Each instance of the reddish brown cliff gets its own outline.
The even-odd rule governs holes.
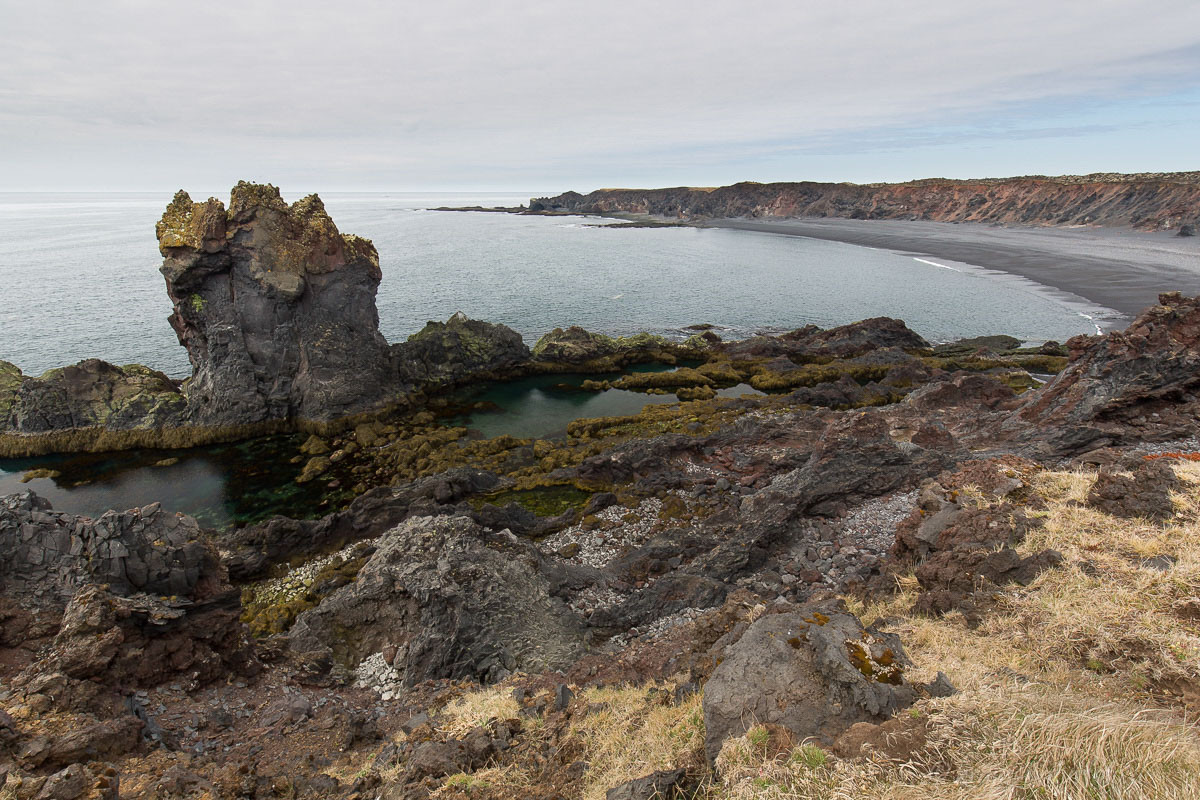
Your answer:
[[[799,183],[741,183],[719,188],[603,189],[584,195],[575,192],[531,200],[531,210],[554,210],[600,213],[622,212],[680,218],[770,217],[827,217],[861,219],[896,219],[1036,225],[1130,225],[1140,229],[1175,229],[1200,220],[1200,172],[1179,173],[1105,174],[1049,177],[1043,176],[966,180],[930,179],[895,184]]]

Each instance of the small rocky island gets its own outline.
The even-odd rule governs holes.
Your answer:
[[[1200,695],[1197,575],[1200,552],[1200,299],[1166,293],[1125,331],[1026,348],[1005,335],[933,346],[899,320],[883,318],[726,343],[708,330],[681,342],[645,335],[619,339],[575,328],[555,330],[529,349],[513,330],[457,315],[390,346],[377,331],[378,256],[369,241],[340,234],[315,195],[287,206],[273,187],[241,183],[226,206],[177,194],[157,227],[174,328],[194,367],[181,385],[147,368],[86,361],[33,378],[0,363],[0,452],[6,455],[198,444],[286,431],[305,435],[301,486],[350,485],[355,499],[320,519],[275,519],[216,532],[153,505],[88,518],[56,511],[32,491],[0,498],[0,786],[12,798],[575,798],[880,796],[903,784],[929,797],[1015,775],[1014,753],[1031,796],[1061,796],[1063,775],[1093,774],[1092,757],[1151,774],[1182,798],[1200,754],[1186,721]],[[444,422],[454,387],[532,375],[594,374],[578,391],[628,390],[675,397],[627,416],[574,420],[560,439],[481,438]]]

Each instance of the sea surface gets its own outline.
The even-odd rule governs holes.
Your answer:
[[[710,322],[728,339],[811,324],[827,327],[874,316],[898,316],[927,338],[938,341],[1000,332],[1037,342],[1096,331],[1091,316],[1102,320],[1113,315],[1022,279],[964,265],[822,240],[719,229],[669,228],[607,228],[600,219],[430,211],[439,205],[516,205],[527,201],[530,194],[323,194],[327,208],[341,230],[371,238],[378,249],[384,278],[377,295],[381,329],[390,342],[402,340],[431,320],[444,320],[457,311],[515,328],[531,343],[552,328],[574,324],[615,335],[645,331],[682,336],[687,325]],[[178,378],[190,374],[186,355],[166,321],[169,311],[153,227],[171,196],[163,194],[0,194],[0,357],[32,375],[93,356],[119,363],[142,363]],[[300,199],[285,188],[285,200]]]
[[[326,207],[342,231],[372,238],[379,251],[384,278],[378,294],[380,325],[389,341],[400,341],[431,320],[444,320],[460,310],[473,317],[507,324],[522,333],[529,344],[554,327],[576,324],[615,336],[645,331],[683,338],[688,324],[711,323],[726,339],[791,329],[811,323],[826,327],[875,316],[897,316],[933,342],[1003,332],[1034,343],[1088,332],[1119,315],[1019,278],[941,259],[799,237],[719,229],[667,228],[608,228],[609,220],[431,211],[432,206],[519,205],[532,194],[389,194],[325,194]],[[0,356],[33,375],[89,357],[151,366],[179,378],[191,372],[185,354],[166,321],[169,311],[153,227],[170,197],[164,194],[34,195],[0,194]],[[143,451],[0,460],[0,496],[32,488],[59,510],[92,515],[160,502],[165,509],[195,515],[204,525],[218,528],[256,521],[276,513],[300,517],[321,515],[345,500],[343,488],[294,482],[303,464],[297,453],[303,436],[276,438],[182,451]],[[576,390],[584,375],[538,377],[479,388],[460,399],[491,408],[445,422],[474,428],[475,435],[561,436],[572,419],[637,413],[646,404],[675,401],[673,397],[612,390],[597,394]],[[730,397],[755,391],[742,385],[722,392]],[[34,469],[53,470],[53,477],[26,477]]]

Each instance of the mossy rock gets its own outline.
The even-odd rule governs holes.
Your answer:
[[[25,378],[21,370],[13,364],[5,361],[0,361],[0,431],[7,427],[8,419],[19,390]]]
[[[304,443],[300,448],[300,453],[311,456],[316,456],[328,454],[331,450],[329,443],[313,433]]]
[[[663,389],[682,387],[696,387],[700,386],[711,387],[715,384],[713,380],[694,368],[683,367],[673,371],[665,372],[644,372],[627,375],[612,384],[614,388],[630,390]]]
[[[332,467],[332,462],[330,458],[325,456],[315,456],[306,463],[300,475],[296,479],[296,483],[305,483],[313,480],[328,471]]]

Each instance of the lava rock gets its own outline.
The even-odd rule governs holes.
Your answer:
[[[704,686],[705,750],[711,764],[727,738],[741,735],[755,723],[781,725],[801,740],[813,737],[828,743],[857,721],[880,722],[915,701],[916,694],[904,679],[904,668],[909,664],[897,636],[862,626],[858,620],[835,605],[814,605],[783,613],[766,615],[753,622],[735,642],[725,647],[723,659]]]

